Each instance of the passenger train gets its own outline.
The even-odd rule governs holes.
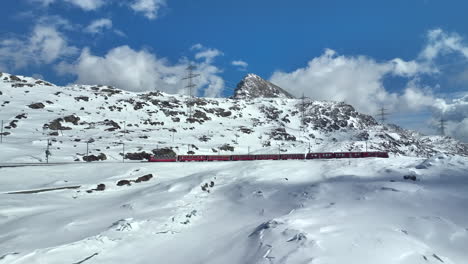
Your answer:
[[[301,160],[324,159],[356,158],[366,158],[370,157],[385,158],[389,158],[388,152],[320,152],[318,153],[296,154],[266,154],[244,155],[188,155],[166,156],[152,156],[147,160],[150,162],[190,162],[223,161],[240,161],[263,160]]]

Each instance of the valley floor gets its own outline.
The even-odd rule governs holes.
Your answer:
[[[272,161],[193,163],[134,163],[122,164],[100,163],[29,167],[0,167],[0,264],[62,263],[172,263],[289,263],[357,263],[361,264],[390,263],[466,263],[468,259],[468,158],[438,156],[430,159],[398,157],[387,159],[368,159],[305,161]],[[120,187],[115,184],[122,180],[134,180],[149,173],[154,176],[147,181],[135,182]],[[105,184],[105,190],[88,192],[99,184]]]

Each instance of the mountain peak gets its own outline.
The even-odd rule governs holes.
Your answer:
[[[295,97],[280,87],[268,81],[253,73],[249,73],[239,82],[234,92],[233,98],[238,99],[268,98],[293,98]]]

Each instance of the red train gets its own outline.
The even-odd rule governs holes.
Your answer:
[[[200,162],[207,161],[236,161],[259,160],[293,160],[316,159],[327,159],[350,158],[365,158],[369,157],[388,158],[389,156],[387,152],[325,152],[321,153],[293,154],[267,154],[245,155],[189,155],[167,156],[153,156],[147,161],[152,162],[181,162],[196,161]]]

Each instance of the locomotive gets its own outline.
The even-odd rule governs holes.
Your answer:
[[[188,155],[166,156],[152,156],[147,160],[150,162],[183,162],[228,161],[239,161],[262,160],[300,160],[323,159],[357,158],[366,158],[370,157],[385,158],[389,158],[388,152],[320,152],[318,153],[296,154],[266,154],[244,155]]]

